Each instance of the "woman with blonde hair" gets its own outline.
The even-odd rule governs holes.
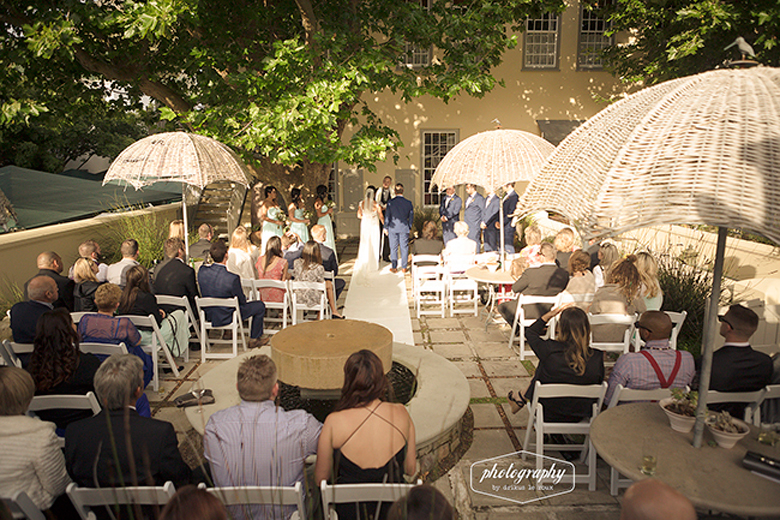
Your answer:
[[[635,265],[638,271],[641,282],[641,295],[644,300],[647,310],[660,310],[663,302],[663,293],[660,287],[658,276],[658,266],[657,262],[653,256],[646,252],[639,252],[636,256],[636,260]]]
[[[322,258],[320,248],[317,242],[310,240],[304,245],[301,257],[294,261],[293,278],[297,281],[320,282],[326,282],[327,293],[327,297],[331,310],[332,317],[336,319],[343,319],[343,317],[337,313],[335,295],[331,281],[324,280],[325,272],[322,262]],[[306,306],[313,306],[318,304],[320,296],[318,291],[311,289],[296,289],[296,298],[301,300]]]
[[[541,232],[538,226],[534,224],[525,228],[523,232],[525,238],[526,246],[520,251],[519,256],[525,259],[527,267],[534,267],[539,265],[544,262],[544,259],[540,253],[542,238]]]
[[[590,314],[616,314],[629,315],[640,314],[647,310],[644,301],[640,296],[641,284],[639,273],[634,264],[636,257],[632,255],[615,264],[609,271],[607,275],[607,284],[597,289],[589,310]],[[626,326],[618,324],[602,324],[593,327],[593,341],[598,342],[622,342]]]
[[[603,352],[590,348],[590,326],[587,314],[580,308],[573,306],[562,306],[549,311],[526,329],[525,338],[539,360],[534,376],[524,395],[510,391],[508,395],[512,412],[517,413],[527,402],[532,400],[536,381],[545,384],[557,383],[583,385],[600,384],[604,378]],[[539,399],[544,408],[545,421],[554,422],[574,422],[591,415],[592,400],[584,398]],[[543,339],[548,322],[560,313],[555,339]]]
[[[599,264],[593,268],[593,272],[597,289],[603,286],[606,282],[609,271],[620,259],[620,254],[616,246],[610,243],[605,243],[600,246],[598,252]]]
[[[232,232],[226,268],[230,272],[238,275],[243,279],[256,279],[257,275],[254,268],[255,263],[259,255],[259,251],[255,246],[250,243],[248,233],[244,226],[239,226]],[[266,246],[269,240],[264,240]],[[249,296],[246,289],[245,294]]]
[[[84,258],[79,258],[75,263],[73,269],[73,276],[76,283],[74,289],[74,311],[79,312],[97,312],[97,307],[94,301],[95,293],[97,289],[102,283],[97,280],[98,266],[92,259]]]
[[[186,235],[186,231],[184,227],[184,220],[175,220],[170,222],[169,227],[169,234],[168,238],[179,238],[185,242],[187,238]]]

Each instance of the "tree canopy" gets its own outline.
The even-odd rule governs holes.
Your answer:
[[[426,94],[447,101],[460,94],[482,97],[499,83],[491,74],[506,50],[517,44],[513,32],[520,29],[526,17],[564,9],[563,0],[430,0],[425,7],[419,0],[236,0],[227,4],[219,0],[59,0],[41,1],[0,0],[0,20],[4,25],[2,48],[8,58],[1,63],[8,76],[0,81],[23,86],[24,99],[0,94],[7,124],[19,125],[60,103],[78,111],[74,99],[104,98],[107,86],[128,107],[138,111],[146,95],[169,130],[179,129],[211,136],[242,152],[263,179],[303,186],[323,183],[334,160],[371,169],[402,146],[396,132],[365,104],[364,94],[389,90],[407,101]],[[413,49],[434,49],[434,57],[425,67],[404,66]],[[356,131],[344,133],[349,125]]]
[[[615,44],[606,53],[608,68],[626,81],[652,83],[711,70],[727,61],[740,58],[739,51],[734,47],[728,50],[723,50],[738,37],[743,37],[754,49],[757,61],[766,66],[780,66],[780,4],[775,0],[614,0],[608,3],[605,12],[615,33],[625,31],[629,36],[628,42]]]

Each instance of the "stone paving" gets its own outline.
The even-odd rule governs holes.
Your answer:
[[[609,470],[602,460],[598,461],[598,491],[590,492],[581,484],[572,493],[524,505],[473,493],[469,486],[469,467],[473,462],[521,450],[528,416],[525,409],[512,416],[506,397],[509,390],[525,387],[530,380],[535,358],[522,362],[508,348],[508,327],[492,324],[485,330],[484,318],[463,315],[453,318],[424,317],[417,319],[412,308],[412,325],[416,346],[434,351],[451,361],[463,372],[471,388],[471,408],[474,418],[473,442],[461,459],[449,472],[432,483],[445,494],[457,509],[461,519],[510,519],[521,515],[528,519],[619,519],[620,501],[609,494]],[[199,353],[193,353],[190,362],[185,364],[184,378],[180,380],[164,379],[159,394],[147,389],[155,417],[172,422],[179,436],[183,452],[191,454],[188,460],[192,464],[192,453],[202,452],[199,437],[180,410],[172,405],[173,398],[188,392],[195,378],[217,365],[218,361],[200,362]],[[341,268],[348,283],[351,264],[357,253],[357,241],[339,241]],[[339,302],[343,306],[346,289]],[[407,274],[407,289],[412,282]]]

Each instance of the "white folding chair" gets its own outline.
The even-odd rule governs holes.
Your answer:
[[[92,509],[101,506],[111,507],[117,505],[157,505],[161,510],[175,493],[175,488],[172,482],[168,481],[162,486],[141,486],[135,487],[81,488],[74,483],[68,485],[66,492],[82,520],[95,520],[96,516]]]
[[[176,363],[163,337],[160,329],[154,317],[151,314],[147,316],[125,315],[121,316],[131,320],[136,327],[142,327],[148,329],[152,329],[151,344],[142,346],[143,350],[151,355],[153,366],[153,372],[152,385],[155,392],[159,390],[159,353],[162,351],[171,370],[175,378],[181,377]]]
[[[590,425],[601,409],[607,388],[607,382],[597,385],[549,384],[544,385],[537,381],[534,388],[533,400],[530,404],[527,428],[523,448],[528,451],[533,451],[538,455],[544,455],[545,450],[565,450],[580,449],[582,454],[581,461],[585,461],[588,466],[588,473],[584,475],[578,474],[574,476],[574,484],[587,483],[590,491],[594,491],[596,487],[596,452],[590,442],[589,433]],[[573,423],[545,422],[543,406],[539,400],[543,398],[590,398],[594,400],[591,415],[579,422]],[[583,444],[544,444],[544,434],[571,434],[586,435]],[[537,468],[541,469],[542,463],[542,458],[537,456]],[[535,442],[531,442],[532,431],[536,431]]]
[[[479,298],[477,282],[468,278],[464,273],[455,273],[447,272],[445,279],[446,288],[448,296],[449,307],[451,316],[455,316],[455,314],[471,314],[478,317],[478,306]],[[468,307],[456,309],[456,305],[465,305]]]
[[[8,340],[3,340],[0,344],[0,354],[6,366],[14,366],[22,369],[22,364]]]
[[[70,313],[73,323],[78,324],[83,316],[89,314],[94,314],[97,312],[79,311],[75,311]]]
[[[12,351],[18,356],[21,354],[31,354],[34,349],[34,343],[21,343],[9,341],[9,345]]]
[[[766,386],[765,392],[760,402],[758,402],[753,413],[753,424],[757,426],[762,426],[762,413],[769,414],[771,422],[773,413],[777,408],[780,403],[780,383]]]
[[[84,353],[90,353],[96,355],[108,357],[115,354],[127,354],[128,352],[125,343],[122,342],[118,344],[109,344],[89,342],[83,342],[79,344],[79,350]]]
[[[524,306],[534,304],[546,304],[555,307],[560,300],[559,295],[553,296],[536,296],[519,294],[516,299],[517,306],[512,326],[510,331],[508,348],[520,355],[520,359],[524,360],[526,355],[525,346],[525,328],[533,324],[537,318],[526,318]],[[552,337],[554,334],[553,330],[554,326],[552,322],[548,324],[548,330],[547,337]],[[514,343],[519,338],[519,351],[515,351]]]
[[[303,490],[301,482],[296,482],[294,486],[243,486],[207,488],[204,483],[198,486],[217,497],[226,506],[247,506],[256,505],[279,506],[295,506],[296,510],[287,520],[306,520],[307,516],[304,501]],[[248,508],[241,508],[245,518],[253,517],[252,511]]]
[[[185,310],[185,316],[187,319],[187,324],[188,330],[192,329],[195,333],[198,341],[200,344],[200,331],[196,317],[187,297],[186,296],[156,295],[156,300],[159,305],[167,305],[181,307]],[[187,344],[187,348],[184,348],[184,358],[185,362],[189,361],[189,347]]]
[[[101,408],[94,392],[90,391],[85,395],[48,395],[34,396],[27,411],[36,412],[47,410],[91,410],[94,416],[101,412]],[[59,438],[60,447],[64,447],[64,438]]]
[[[631,339],[634,335],[635,329],[634,324],[638,317],[634,314],[627,315],[621,314],[588,314],[588,318],[591,326],[591,348],[607,352],[612,352],[627,353],[630,351]],[[599,325],[613,325],[624,326],[625,328],[622,340],[618,341],[600,341],[598,342],[593,340],[593,327]]]
[[[339,520],[334,507],[337,504],[354,503],[359,518],[359,502],[393,502],[407,495],[412,487],[421,484],[420,479],[414,484],[392,484],[386,483],[364,484],[340,484],[330,485],[324,479],[320,484],[320,490],[324,516],[325,520]],[[375,516],[372,510],[371,519]]]
[[[445,279],[445,270],[440,264],[430,265],[431,262],[438,262],[440,257],[433,255],[414,255],[412,259],[412,270],[411,270],[416,313],[418,318],[423,315],[438,315],[444,319],[446,310],[446,293],[447,283]],[[428,310],[424,306],[432,306]]]
[[[610,408],[616,406],[621,402],[650,401],[658,401],[671,396],[671,388],[664,389],[660,388],[651,390],[642,390],[625,388],[622,384],[618,384],[607,407]],[[620,488],[626,488],[633,484],[633,480],[626,478],[622,478],[617,469],[610,467],[610,495],[617,496]]]
[[[246,280],[247,284],[245,286],[242,278],[242,285],[251,289],[252,300],[257,301],[263,301],[266,308],[266,312],[264,318],[264,322],[271,324],[280,324],[280,329],[264,327],[264,331],[268,334],[274,334],[288,325],[290,302],[290,294],[289,285],[287,281],[267,279],[251,280]],[[261,289],[270,288],[284,290],[283,301],[279,302],[264,301],[261,297]],[[281,317],[269,317],[268,309],[273,309],[278,310]]]
[[[305,321],[306,312],[316,312],[319,320],[327,319],[329,308],[327,296],[327,288],[325,282],[306,282],[293,280],[290,284],[290,289],[292,293],[291,303],[292,307],[292,324],[294,325],[301,321]],[[319,292],[319,302],[313,305],[307,305],[299,299],[298,291],[313,290]]]
[[[744,421],[750,424],[754,424],[754,416],[765,396],[767,389],[766,387],[759,390],[747,392],[722,392],[714,390],[708,390],[707,395],[707,404],[734,403],[746,403],[744,417]]]
[[[240,309],[238,298],[234,296],[231,298],[208,298],[196,297],[196,303],[200,320],[201,331],[200,332],[202,363],[209,359],[229,359],[238,356],[238,342],[240,338],[244,352],[247,349],[243,322],[241,318]],[[232,309],[232,319],[228,324],[221,326],[215,326],[205,317],[205,309],[211,307],[224,307]],[[227,340],[223,339],[210,339],[208,336],[208,330],[231,330],[231,338]],[[215,345],[220,344],[232,344],[232,353],[216,353],[208,351],[211,344]]]
[[[32,501],[24,491],[19,491],[10,496],[0,496],[0,500],[6,507],[11,514],[11,518],[15,519],[46,520],[46,516]]]

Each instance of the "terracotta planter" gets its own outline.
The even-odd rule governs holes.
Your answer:
[[[666,398],[659,401],[659,404],[669,419],[671,427],[674,430],[683,433],[687,433],[691,431],[695,422],[695,417],[678,414],[667,409],[665,406],[673,402],[673,398]]]
[[[719,446],[725,449],[730,449],[734,447],[738,441],[745,437],[749,433],[750,429],[748,425],[743,421],[736,419],[732,419],[733,423],[741,430],[740,433],[735,433],[725,432],[714,428],[712,424],[715,415],[710,415],[706,422],[707,427],[715,439]]]

